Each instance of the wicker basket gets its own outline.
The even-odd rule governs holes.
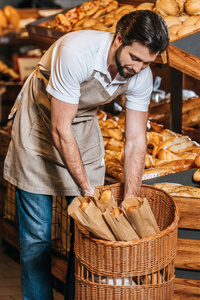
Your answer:
[[[174,289],[174,260],[177,250],[177,235],[179,214],[178,209],[171,196],[165,192],[152,186],[142,185],[141,189],[140,196],[148,199],[153,212],[161,232],[153,236],[134,241],[126,242],[112,242],[98,239],[93,236],[80,225],[75,224],[75,273],[76,295],[75,299],[80,300],[97,300],[117,300],[129,299],[142,300],[169,300],[173,299]],[[123,185],[119,183],[109,186],[116,200],[120,201],[123,197]]]

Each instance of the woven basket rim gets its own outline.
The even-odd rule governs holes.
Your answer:
[[[169,225],[165,229],[154,235],[153,235],[135,240],[129,241],[111,241],[105,240],[92,236],[92,234],[88,232],[85,228],[76,222],[75,222],[81,232],[83,232],[88,238],[94,242],[97,242],[101,244],[113,246],[118,246],[122,247],[122,246],[126,247],[130,245],[135,245],[140,244],[160,238],[176,229],[178,226],[178,222],[180,218],[180,214],[179,209],[177,205],[174,201],[172,196],[170,195],[165,191],[153,186],[149,185],[142,184],[141,187],[144,187],[156,190],[163,193],[164,194],[170,199],[174,206],[175,207],[174,212],[174,218],[173,222]],[[118,186],[122,185],[122,183],[115,183],[117,184],[112,184],[113,187],[113,185]]]

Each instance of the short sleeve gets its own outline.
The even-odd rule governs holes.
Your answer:
[[[52,53],[51,68],[51,73],[48,85],[47,86],[47,92],[57,99],[68,103],[77,104],[79,103],[80,91],[80,84],[84,79],[83,72],[84,72],[77,54],[73,49],[66,45],[60,45],[62,46],[55,47]]]
[[[126,108],[144,112],[147,112],[153,87],[153,78],[152,73],[150,67],[147,67],[139,73],[130,79],[132,80],[129,81],[128,88],[126,94]]]

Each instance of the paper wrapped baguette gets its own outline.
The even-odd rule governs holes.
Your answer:
[[[115,236],[118,241],[129,241],[137,239],[139,239],[139,238],[137,234],[131,225],[128,221],[123,212],[120,208],[116,208],[110,207],[106,209],[106,210],[103,214],[103,216],[110,227]]]
[[[97,185],[95,188],[94,193],[94,201],[98,208],[103,212],[109,207],[113,207],[113,208],[117,207],[117,202],[115,202],[114,197],[112,195],[111,191],[107,188],[101,185]]]
[[[122,204],[123,209],[129,221],[140,238],[147,237],[155,234],[159,232],[160,232],[160,230],[155,219],[155,218],[148,201],[146,198],[136,197],[131,197],[133,198],[128,198],[123,201]]]
[[[79,197],[74,198],[72,202],[69,206],[68,209],[68,213],[77,223],[81,225],[95,236],[105,240],[116,241],[115,237],[106,223],[99,208],[96,206],[91,197],[87,197],[85,198],[81,196],[77,196]]]

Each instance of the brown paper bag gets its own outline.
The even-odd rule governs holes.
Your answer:
[[[135,239],[139,239],[139,238],[135,231],[123,213],[121,209],[119,209],[120,213],[118,216],[115,216],[112,212],[114,208],[115,207],[109,207],[111,208],[107,208],[105,212],[104,211],[103,216],[110,227],[115,236],[118,241],[130,241]]]
[[[122,204],[122,206],[129,221],[135,230],[139,237],[141,237],[141,238],[150,236],[160,232],[160,230],[158,226],[150,206],[148,200],[145,198],[137,197],[133,197],[131,198],[125,199]]]
[[[117,207],[117,203],[112,195],[111,191],[109,189],[109,187],[105,187],[101,185],[97,185],[95,188],[94,193],[94,200],[97,206],[103,212],[109,207]],[[111,192],[108,198],[106,194],[105,196],[105,192]]]
[[[99,208],[96,206],[91,197],[87,197],[85,198],[81,196],[77,196],[79,197],[74,198],[71,204],[69,205],[68,210],[68,214],[78,223],[83,226],[83,227],[94,235],[102,239],[114,241],[116,241],[115,237],[106,223]],[[88,205],[84,212],[80,207],[81,203],[83,203],[84,202],[88,202]]]

